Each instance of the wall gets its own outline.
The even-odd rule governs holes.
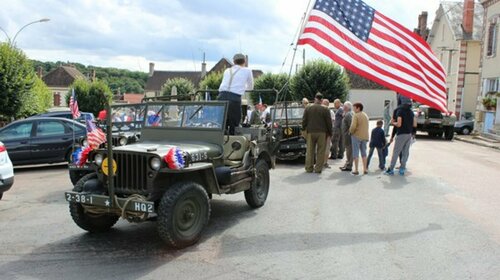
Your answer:
[[[429,41],[431,48],[441,62],[446,72],[447,76],[446,82],[448,90],[448,110],[455,111],[456,104],[457,92],[460,51],[460,41],[456,41],[446,16],[443,16],[439,21],[436,28],[433,28],[433,32]],[[450,58],[450,51],[451,53],[451,61]]]
[[[484,37],[483,51],[482,74],[482,79],[489,78],[493,78],[500,77],[500,67],[497,65],[500,65],[500,41],[499,43],[500,35],[500,30],[497,24],[497,34],[496,55],[490,57],[486,57],[487,49],[487,41],[488,37],[487,35],[489,23],[490,19],[494,18],[496,16],[500,15],[500,2],[498,2],[489,7],[485,11],[485,19],[486,21],[484,26],[486,27]]]
[[[66,100],[66,96],[69,90],[69,88],[65,87],[49,87],[49,89],[52,93],[54,102],[53,107],[62,107],[67,107]],[[59,106],[56,106],[55,101],[56,103],[57,98],[56,97],[57,93],[60,97],[60,102]]]
[[[385,100],[390,100],[394,103],[393,108],[396,108],[397,104],[396,97],[396,92],[389,90],[371,90],[355,89],[351,89],[348,96],[348,100],[353,103],[359,102],[364,105],[364,110],[371,119],[379,118],[383,118],[384,104]]]
[[[477,97],[479,93],[479,69],[481,50],[481,42],[477,41],[469,41],[467,44],[467,56],[465,73],[464,94],[462,97],[462,109],[461,114],[463,115],[467,112],[474,114],[476,109],[477,101]]]

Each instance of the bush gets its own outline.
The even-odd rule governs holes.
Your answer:
[[[17,115],[18,118],[26,117],[37,114],[45,112],[52,106],[53,102],[53,95],[49,88],[45,84],[41,79],[35,76],[33,86],[30,91],[20,94],[21,104],[20,110]]]
[[[223,72],[212,72],[204,77],[202,81],[200,83],[200,90],[206,90],[204,89],[214,90],[218,90],[222,81],[223,77]],[[215,93],[210,93],[212,101],[216,99],[218,94],[218,93],[213,92]]]
[[[279,91],[284,87],[288,79],[287,73],[278,74],[266,73],[257,78],[254,82],[254,88],[258,90],[267,89],[275,89]],[[252,103],[259,103],[259,95],[262,99],[262,102],[266,104],[271,105],[275,103],[276,99],[275,94],[265,93],[260,94],[256,92],[251,92],[250,96]],[[290,100],[295,100],[291,94],[288,86],[280,94],[279,101]]]
[[[181,97],[178,98],[178,100],[190,100],[189,94],[194,93],[195,89],[195,88],[192,82],[184,78],[174,78],[166,81],[162,88],[162,95],[165,96],[170,96],[171,94],[172,88],[175,86],[177,89],[177,95]]]
[[[66,103],[69,107],[69,100],[73,89],[75,90],[75,94],[78,104],[80,111],[86,112],[90,112],[97,116],[100,111],[106,108],[108,104],[112,101],[112,93],[107,84],[102,81],[95,81],[91,83],[83,79],[77,79],[70,87],[70,89],[66,97]]]
[[[349,81],[347,76],[338,65],[332,62],[323,60],[316,60],[309,62],[303,67],[299,71],[292,79],[290,84],[291,90],[295,100],[299,100],[304,97],[312,100],[317,92],[321,92],[323,96],[331,101],[337,99],[344,100],[348,92],[349,86]]]

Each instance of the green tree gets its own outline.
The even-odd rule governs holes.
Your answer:
[[[109,103],[112,102],[112,93],[107,84],[102,81],[95,81],[91,83],[85,80],[81,79],[77,79],[70,87],[70,89],[66,97],[66,102],[69,106],[69,100],[71,95],[72,89],[74,89],[80,112],[81,111],[90,112],[96,115],[102,110],[106,108]]]
[[[22,51],[6,43],[0,43],[0,114],[8,118],[12,118],[18,115],[22,105],[23,97],[29,93],[34,84],[35,78],[33,67],[30,62]]]
[[[223,72],[212,72],[204,77],[202,81],[200,83],[200,89],[203,90],[207,89],[212,90],[218,90],[222,82],[223,76]],[[211,99],[214,100],[217,98],[218,93],[213,92],[215,93],[210,93],[211,95]]]
[[[21,103],[21,107],[16,117],[27,117],[35,114],[42,113],[46,111],[52,106],[53,102],[53,95],[49,88],[45,84],[41,79],[36,76],[35,77],[33,86],[30,91],[20,94]]]
[[[172,79],[168,79],[165,83],[162,88],[162,94],[163,96],[167,96],[171,95],[172,88],[175,86],[177,89],[177,95],[180,96],[177,100],[188,100],[190,99],[188,95],[195,92],[195,88],[192,82],[184,78],[174,78]]]
[[[288,79],[288,77],[285,73],[279,74],[266,73],[257,78],[254,82],[254,89],[258,90],[267,89],[274,89],[278,91],[283,90],[280,94],[279,101],[288,100],[293,100],[288,87],[283,89]],[[271,93],[261,93],[253,92],[249,95],[253,103],[259,102],[259,95],[262,99],[262,102],[266,104],[271,105],[275,103],[276,99],[275,94]]]
[[[349,81],[347,76],[338,65],[332,62],[323,60],[314,60],[308,63],[291,79],[290,87],[294,97],[298,100],[304,97],[309,99],[313,99],[316,93],[320,92],[331,101],[338,98],[344,101],[349,89]]]

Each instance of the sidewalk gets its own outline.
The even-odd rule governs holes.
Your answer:
[[[465,142],[478,145],[481,146],[495,149],[500,150],[500,141],[496,141],[491,139],[480,136],[468,135],[455,135],[454,139]]]

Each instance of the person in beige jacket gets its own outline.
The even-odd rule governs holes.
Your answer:
[[[369,119],[367,115],[363,110],[363,105],[360,103],[353,104],[354,114],[350,129],[352,145],[353,156],[354,164],[354,169],[352,172],[353,175],[358,175],[359,154],[361,153],[362,160],[363,164],[363,170],[364,174],[368,174],[367,163],[367,155],[366,151],[369,138]]]

